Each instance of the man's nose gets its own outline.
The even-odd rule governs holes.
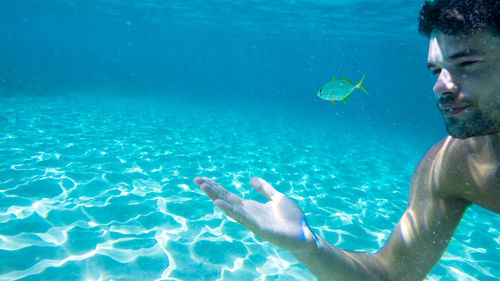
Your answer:
[[[438,97],[445,95],[458,93],[458,86],[454,80],[453,79],[449,71],[445,69],[442,69],[435,84],[433,88],[433,90]]]

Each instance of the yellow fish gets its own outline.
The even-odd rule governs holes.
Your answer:
[[[341,100],[345,103],[347,99],[353,92],[357,88],[361,89],[366,93],[368,93],[361,85],[366,75],[365,73],[359,83],[355,84],[351,81],[347,79],[343,78],[339,79],[333,78],[322,87],[320,89],[317,94],[320,98],[331,101],[334,103]]]

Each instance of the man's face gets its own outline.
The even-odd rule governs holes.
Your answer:
[[[442,114],[449,134],[457,139],[496,133],[500,133],[500,36],[495,36],[488,32],[483,32],[470,35],[448,35],[435,30],[431,35],[428,58],[429,69],[438,76],[433,89],[438,98],[438,107]]]

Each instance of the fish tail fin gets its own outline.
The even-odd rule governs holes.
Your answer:
[[[362,87],[362,82],[363,82],[366,75],[367,74],[364,74],[361,80],[356,86],[357,87],[362,90],[366,93],[368,94],[367,90]]]

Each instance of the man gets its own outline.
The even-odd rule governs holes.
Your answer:
[[[408,207],[384,247],[375,254],[369,254],[346,251],[335,247],[313,233],[307,224],[303,213],[297,205],[260,178],[252,178],[249,184],[270,200],[266,204],[244,199],[229,192],[208,178],[196,178],[195,181],[220,209],[260,237],[290,252],[320,280],[423,280],[436,264],[444,253],[464,213],[470,204],[476,204],[500,214],[500,4],[499,0],[437,0],[424,4],[420,13],[420,31],[430,39],[428,61],[429,69],[438,76],[433,89],[438,99],[437,105],[443,116],[449,136],[431,148],[422,159],[416,169],[411,182]]]

